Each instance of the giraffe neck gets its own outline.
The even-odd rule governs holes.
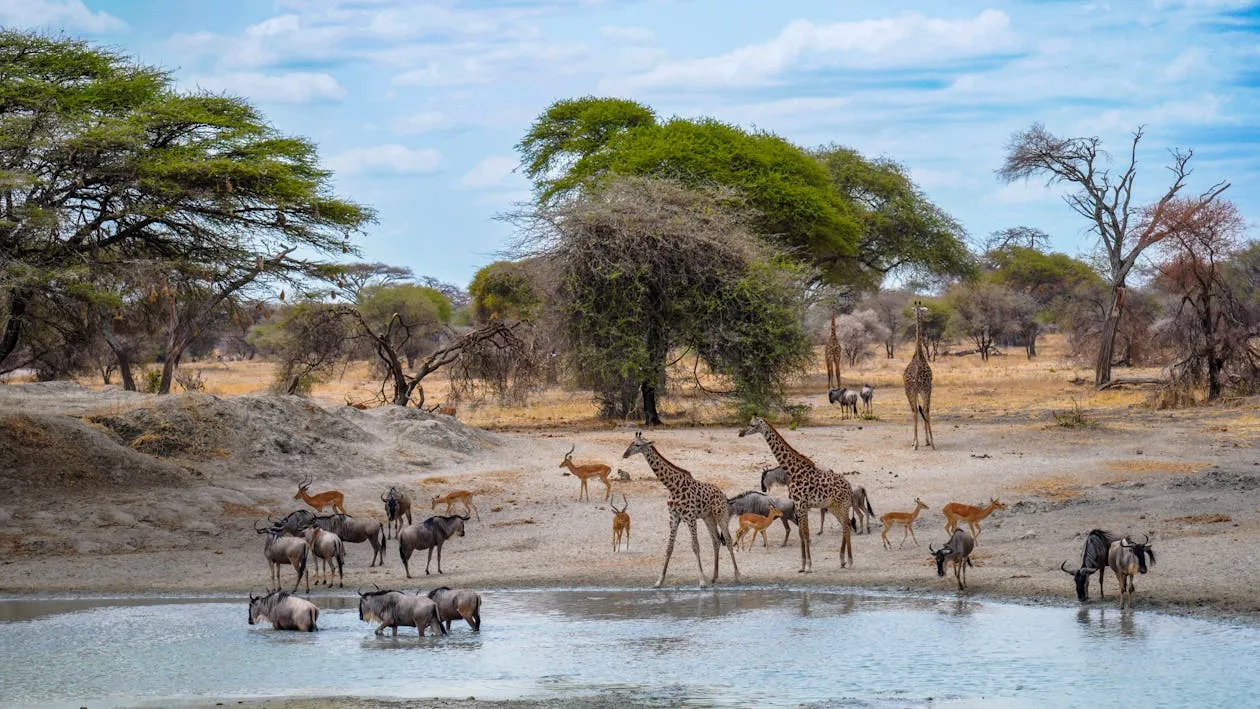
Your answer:
[[[644,455],[650,467],[656,476],[666,487],[672,495],[688,487],[696,482],[689,472],[665,459],[652,445],[644,449]]]
[[[784,469],[790,479],[799,463],[811,468],[815,466],[813,461],[797,451],[781,436],[773,426],[766,422],[764,436],[771,450],[777,461]]]
[[[916,324],[915,352],[914,359],[926,359],[921,330],[922,314],[917,305],[915,310]]]
[[[833,315],[831,319],[830,328],[830,342],[836,342],[837,340],[836,317]]]

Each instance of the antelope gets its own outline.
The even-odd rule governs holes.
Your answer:
[[[608,477],[612,469],[606,464],[598,463],[578,465],[574,464],[571,457],[576,447],[575,443],[566,454],[559,467],[568,469],[574,476],[578,477],[581,483],[579,493],[578,501],[582,501],[582,495],[585,494],[588,502],[589,500],[588,480],[593,477],[598,477],[606,486],[605,502],[611,497],[611,487]]]
[[[987,517],[996,509],[1005,510],[1007,507],[995,498],[991,498],[990,503],[984,507],[971,506],[956,502],[952,502],[945,505],[942,510],[946,518],[945,530],[951,534],[957,528],[960,521],[966,521],[976,541],[980,535],[980,527],[979,522]]]
[[[260,620],[271,622],[274,630],[293,630],[305,632],[317,631],[318,607],[309,601],[289,594],[283,591],[273,591],[262,596],[249,595],[248,623],[255,626]]]
[[[410,578],[408,562],[413,551],[428,549],[428,558],[425,571],[426,575],[430,574],[429,567],[432,561],[434,548],[437,550],[437,572],[441,574],[441,552],[444,542],[453,535],[465,536],[464,523],[469,517],[455,515],[430,517],[420,524],[406,526],[399,532],[398,539],[400,557],[404,566],[407,578]]]
[[[398,490],[396,486],[391,486],[387,494],[382,495],[380,499],[384,502],[388,522],[387,535],[392,532],[396,535],[403,525],[402,518],[406,516],[406,524],[412,524],[411,501],[410,496],[404,491]]]
[[[408,595],[396,590],[378,590],[366,593],[360,592],[359,615],[360,620],[366,622],[380,622],[374,634],[381,635],[386,627],[391,627],[395,638],[399,626],[416,627],[423,638],[426,628],[432,628],[435,635],[445,635],[446,631],[439,619],[437,605],[429,597]]]
[[[453,619],[460,618],[465,620],[473,632],[479,632],[481,620],[480,615],[481,597],[473,591],[464,589],[453,590],[448,587],[438,587],[427,594],[428,598],[434,601],[438,610],[439,621],[445,623],[445,630],[449,633]]]
[[[610,500],[610,506],[614,514],[612,530],[613,551],[617,553],[624,533],[625,547],[628,552],[630,535],[631,519],[627,512],[628,506],[628,501],[623,493],[623,508],[619,511]]]
[[[1133,607],[1133,594],[1135,590],[1133,580],[1138,573],[1146,574],[1147,570],[1146,556],[1150,556],[1150,564],[1154,566],[1155,558],[1153,550],[1149,548],[1149,537],[1144,535],[1144,543],[1135,543],[1127,536],[1113,542],[1109,548],[1108,564],[1115,574],[1120,585],[1121,597],[1121,609]]]
[[[319,512],[323,512],[325,508],[331,506],[338,513],[347,513],[343,506],[344,498],[342,491],[330,490],[314,495],[308,494],[308,489],[312,481],[309,477],[299,482],[299,488],[293,499],[300,499]]]
[[[785,537],[781,546],[786,546],[790,536],[791,528],[790,524],[796,522],[795,504],[789,499],[779,498],[754,491],[747,491],[727,500],[730,516],[736,518],[745,513],[752,513],[767,516],[771,507],[777,507],[781,513],[780,520],[785,530]]]
[[[253,529],[258,533],[267,535],[263,553],[269,564],[269,582],[274,578],[277,590],[281,588],[280,567],[284,565],[291,565],[297,573],[293,592],[295,592],[303,577],[306,576],[307,592],[310,592],[309,575],[307,568],[307,547],[304,539],[284,536],[273,528],[258,528],[256,521]]]
[[[346,405],[358,410],[365,410],[372,408],[372,404],[364,402],[356,402],[352,401],[348,392],[345,396]]]
[[[929,549],[936,561],[938,576],[945,577],[944,563],[947,559],[952,563],[957,584],[959,590],[965,590],[965,583],[966,567],[972,565],[970,555],[974,549],[975,541],[972,536],[961,530],[956,529],[945,546],[938,550],[933,550],[929,543]]]
[[[899,548],[903,545],[907,535],[913,538],[917,547],[918,543],[913,531],[913,525],[921,510],[929,508],[919,497],[915,497],[916,509],[911,512],[889,512],[879,516],[884,528],[881,533],[883,544],[886,549],[891,550],[892,546],[887,537],[887,532],[895,525],[900,524],[904,526],[906,530]]]
[[[319,578],[323,578],[325,586],[330,586],[333,569],[332,563],[336,561],[336,570],[340,579],[339,586],[344,588],[344,546],[341,539],[335,534],[315,526],[309,526],[303,532],[303,536],[306,542],[307,547],[315,557],[315,567],[318,575],[316,585],[320,583]],[[321,565],[323,570],[321,575]]]
[[[1099,529],[1089,531],[1084,549],[1080,566],[1074,571],[1067,571],[1066,566],[1066,559],[1061,565],[1061,570],[1074,577],[1077,595],[1080,602],[1086,602],[1088,598],[1088,584],[1090,575],[1096,572],[1100,572],[1107,568],[1110,548],[1111,544],[1121,539],[1121,536]],[[1104,587],[1104,574],[1099,573],[1100,598],[1105,598]]]
[[[739,529],[735,538],[735,544],[738,545],[740,541],[748,531],[752,531],[748,547],[749,552],[755,543],[756,536],[760,533],[763,539],[763,545],[768,552],[768,542],[766,530],[776,519],[783,516],[778,507],[771,505],[769,509],[769,514],[764,516],[753,513],[741,514],[739,518]]]
[[[476,514],[476,518],[479,522],[479,513],[472,501],[473,492],[468,490],[455,490],[442,495],[432,497],[431,509],[435,511],[438,504],[446,504],[445,514],[449,515],[455,502],[461,502],[465,508],[465,517],[472,514]]]

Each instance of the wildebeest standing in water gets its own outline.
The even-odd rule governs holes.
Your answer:
[[[410,578],[408,562],[413,551],[428,549],[428,558],[426,564],[426,576],[430,573],[429,567],[433,557],[433,550],[437,549],[437,572],[441,574],[441,553],[444,542],[451,536],[465,536],[464,524],[470,517],[459,515],[433,516],[416,525],[407,525],[398,534],[399,553],[408,578]]]
[[[253,625],[261,620],[270,621],[275,630],[293,630],[305,632],[317,631],[318,607],[309,601],[292,595],[284,591],[273,591],[265,595],[256,597],[251,594],[248,615],[248,624]]]
[[[481,598],[476,592],[465,589],[451,589],[445,586],[434,589],[428,593],[428,597],[436,603],[439,615],[439,620],[445,624],[445,628],[449,633],[453,619],[460,618],[465,620],[474,632],[479,631],[481,621],[480,614]]]
[[[433,628],[435,635],[445,635],[446,631],[441,624],[436,604],[426,596],[408,595],[396,590],[378,590],[366,593],[360,592],[359,615],[360,620],[366,622],[376,622],[380,624],[375,631],[375,635],[382,635],[385,628],[390,626],[393,630],[393,636],[397,637],[398,626],[417,627],[420,636],[424,636],[426,628]]]

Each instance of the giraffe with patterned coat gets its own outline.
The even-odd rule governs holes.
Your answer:
[[[843,362],[843,351],[838,341],[837,332],[836,317],[834,314],[831,319],[830,335],[824,350],[824,355],[828,377],[828,390],[840,388],[842,366]]]
[[[934,441],[931,428],[930,409],[933,380],[932,370],[928,363],[922,337],[922,314],[925,309],[919,301],[915,301],[914,307],[916,328],[915,353],[904,371],[903,378],[905,393],[911,409],[914,428],[914,449],[919,449],[919,418],[923,419],[926,445],[934,449]]]
[[[679,524],[684,521],[689,525],[693,549],[699,568],[698,577],[700,586],[706,585],[696,524],[696,519],[702,519],[707,525],[714,547],[714,559],[712,583],[717,584],[721,546],[725,546],[730,554],[735,582],[739,582],[739,571],[733,551],[733,539],[729,530],[730,513],[725,493],[715,485],[697,481],[690,472],[666,460],[655,448],[653,442],[644,439],[641,432],[637,432],[634,440],[623,454],[623,459],[641,453],[658,479],[664,484],[670,495],[667,505],[670,513],[670,531],[663,568],[655,586],[663,586],[674,547]]]
[[[850,519],[853,492],[850,484],[841,474],[819,468],[811,459],[795,450],[771,424],[759,417],[753,417],[747,426],[738,433],[740,437],[755,433],[762,434],[779,464],[787,474],[787,485],[790,498],[796,506],[798,529],[801,547],[801,573],[812,572],[812,558],[808,517],[809,510],[814,507],[827,508],[843,525],[843,538],[841,548],[841,566],[853,563]]]

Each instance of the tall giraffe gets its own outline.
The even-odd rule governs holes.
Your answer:
[[[670,532],[663,568],[655,586],[659,587],[663,585],[674,546],[679,523],[685,521],[688,525],[699,569],[698,576],[700,586],[706,586],[696,525],[696,519],[703,519],[707,526],[714,545],[714,561],[712,583],[717,584],[720,556],[720,546],[726,546],[730,554],[735,582],[739,582],[739,572],[732,546],[733,542],[729,529],[729,509],[726,496],[721,489],[714,485],[697,481],[690,472],[666,460],[655,448],[653,443],[643,438],[641,432],[636,432],[635,438],[623,455],[624,459],[636,454],[643,454],[656,477],[666,486],[670,496],[667,505],[670,512]]]
[[[828,377],[828,389],[840,388],[841,374],[843,359],[842,351],[837,338],[836,317],[833,313],[831,320],[830,335],[824,350],[824,354]]]
[[[933,377],[932,371],[926,356],[922,336],[922,313],[924,309],[920,301],[915,301],[914,307],[916,330],[915,351],[913,356],[905,369],[903,377],[905,392],[911,409],[914,426],[914,449],[919,449],[919,417],[923,419],[927,445],[934,448],[934,441],[931,430],[930,411]]]
[[[812,507],[829,509],[835,517],[843,522],[843,539],[841,547],[841,567],[845,566],[853,563],[850,521],[850,509],[852,502],[852,488],[844,477],[830,470],[822,470],[809,458],[792,448],[773,426],[760,417],[753,417],[745,428],[740,431],[739,437],[754,433],[762,433],[779,465],[786,471],[789,496],[795,505],[801,549],[801,573],[812,571],[808,514]]]

